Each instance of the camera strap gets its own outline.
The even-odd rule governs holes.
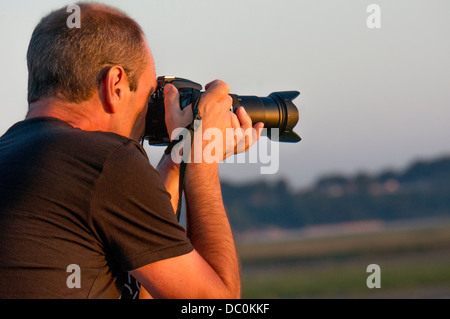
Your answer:
[[[192,103],[193,121],[185,128],[189,130],[190,145],[190,150],[192,150],[195,132],[197,132],[201,118],[198,107],[201,95],[200,91],[196,90],[193,90],[192,95]],[[182,159],[180,164],[179,181],[179,193],[177,209],[176,214],[178,221],[180,221],[181,212],[182,208],[182,199],[184,188],[184,184],[186,171],[187,167],[187,163]],[[183,135],[179,135],[178,139],[174,139],[168,146],[165,151],[165,154],[170,154],[174,146],[183,140]],[[190,158],[190,154],[183,154],[183,158]],[[183,149],[183,153],[187,150]]]

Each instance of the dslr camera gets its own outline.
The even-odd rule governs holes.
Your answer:
[[[230,94],[233,100],[231,111],[235,112],[242,105],[254,123],[263,122],[267,137],[273,140],[270,132],[274,129],[278,129],[277,141],[294,143],[302,140],[293,130],[299,119],[298,110],[292,101],[301,93],[297,91],[285,91],[281,92],[275,92],[266,97],[248,96],[242,96],[234,94]],[[148,141],[149,145],[168,145],[170,140],[165,123],[164,90],[165,84],[169,83],[175,86],[179,92],[180,100],[180,107],[183,109],[191,104],[196,105],[201,97],[202,91],[202,86],[195,82],[183,78],[166,76],[160,76],[157,80],[158,85],[155,92],[148,101],[148,109],[146,117],[145,131],[143,139]]]

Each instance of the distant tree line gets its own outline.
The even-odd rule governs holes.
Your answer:
[[[235,185],[226,182],[222,183],[223,196],[233,228],[238,231],[271,227],[292,228],[297,228],[310,225],[371,219],[378,219],[389,221],[401,219],[442,216],[450,216],[450,156],[428,161],[417,161],[404,171],[395,171],[391,170],[375,175],[360,173],[350,177],[342,175],[325,176],[317,181],[310,189],[301,191],[293,191],[285,180],[281,180],[276,183],[257,182],[245,185]]]

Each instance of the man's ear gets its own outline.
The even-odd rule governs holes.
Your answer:
[[[108,69],[103,76],[102,81],[101,90],[102,100],[106,113],[116,113],[119,109],[123,101],[126,94],[126,90],[129,86],[128,78],[126,74],[124,69],[120,66],[113,66]]]

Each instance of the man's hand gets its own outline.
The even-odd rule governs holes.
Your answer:
[[[193,120],[192,106],[190,105],[182,110],[179,104],[179,95],[178,91],[174,85],[170,84],[166,84],[164,87],[164,95],[165,117],[165,121],[166,125],[169,135],[170,140],[172,140],[172,132],[177,128],[183,128],[189,125]]]
[[[252,127],[252,121],[242,106],[237,109],[236,114],[231,111],[232,99],[229,94],[230,88],[224,81],[216,80],[206,85],[206,90],[201,99],[199,105],[199,109],[202,119],[202,125],[203,133],[210,128],[217,128],[222,132],[223,142],[223,156],[219,160],[223,160],[232,155],[246,151],[259,139],[263,127],[263,123],[259,122]],[[203,146],[210,141],[203,141]]]
[[[215,129],[221,134],[223,154],[217,154],[217,163],[234,154],[244,152],[259,139],[263,126],[262,122],[256,123],[252,128],[252,121],[242,106],[237,109],[236,114],[231,111],[232,99],[229,93],[229,87],[224,81],[216,80],[207,84],[205,93],[201,97],[198,108],[201,118],[202,132],[200,132],[202,139],[202,143],[201,152],[211,141],[208,139],[203,139],[205,131],[211,128]],[[165,118],[168,131],[170,138],[175,128],[184,128],[192,122],[193,118],[191,104],[182,111],[179,105],[179,96],[178,92],[174,86],[167,83],[164,89]],[[193,150],[199,150],[194,147]]]

